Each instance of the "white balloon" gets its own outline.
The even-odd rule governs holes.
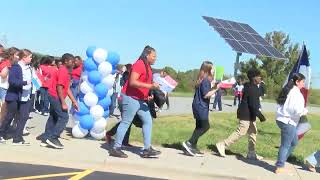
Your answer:
[[[111,97],[113,94],[113,89],[112,88],[108,90],[107,96]]]
[[[84,129],[80,127],[80,124],[75,125],[72,129],[72,133],[73,137],[77,138],[81,138],[85,137],[88,133],[88,130]]]
[[[106,61],[108,55],[107,51],[101,48],[99,48],[95,50],[93,56],[93,57],[96,62],[100,64],[101,63],[104,61]]]
[[[108,89],[112,88],[114,83],[115,79],[110,73],[109,75],[104,78],[103,77],[102,83],[104,83],[108,88]]]
[[[104,118],[100,118],[100,119],[94,122],[94,126],[93,127],[90,131],[94,132],[94,133],[98,134],[104,131],[105,131],[106,126],[107,124],[107,122]]]
[[[81,76],[81,80],[84,81],[88,81],[88,75],[87,71],[83,71],[85,72],[82,72]]]
[[[93,86],[94,87],[91,83],[87,82],[89,81],[85,81],[81,83],[80,86],[80,91],[85,94],[90,93],[88,92],[93,92],[94,90]]]
[[[98,67],[98,70],[100,74],[104,77],[108,75],[112,72],[112,66],[109,62],[105,61],[103,62],[101,62]]]
[[[86,105],[90,107],[94,106],[98,103],[98,99],[97,95],[91,92],[88,92],[84,97],[84,101]]]
[[[96,133],[92,131],[90,131],[90,135],[94,138],[98,140],[100,140],[104,138],[105,136],[106,131],[104,131],[100,133]]]
[[[94,105],[96,106],[92,106],[90,110],[90,114],[94,117],[93,118],[97,120],[101,118],[101,116],[102,118],[104,114],[104,110],[103,107],[99,105]]]

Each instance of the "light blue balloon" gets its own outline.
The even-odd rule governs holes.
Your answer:
[[[92,71],[88,73],[88,79],[90,83],[95,85],[99,83],[100,83],[101,79],[101,76],[99,72],[97,71]]]
[[[108,51],[107,61],[114,66],[115,66],[119,63],[120,59],[120,57],[118,53],[112,51]]]
[[[89,130],[93,127],[94,123],[94,118],[90,115],[82,115],[84,116],[80,116],[79,120],[80,122],[80,126],[81,128]]]
[[[111,74],[113,75],[117,73],[117,70],[115,69],[113,70],[112,70]]]
[[[89,72],[95,70],[99,69],[98,68],[98,67],[92,58],[87,58],[84,62],[84,70],[88,71]]]
[[[86,53],[87,57],[88,57],[92,58],[95,50],[97,49],[96,46],[89,46],[86,51]]]
[[[108,91],[108,90],[107,86],[103,83],[100,83],[96,85],[94,89],[96,94],[99,98],[105,97]]]
[[[108,96],[104,97],[106,98],[101,99],[98,103],[98,105],[102,106],[104,109],[104,110],[108,110],[110,105],[111,105],[111,98]]]
[[[104,112],[104,116],[102,117],[107,118],[109,117],[109,110],[105,110]]]
[[[77,103],[79,104],[79,112],[76,113],[80,116],[82,116],[90,113],[90,111],[88,107],[82,102]]]

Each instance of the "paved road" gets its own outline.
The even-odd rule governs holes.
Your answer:
[[[51,166],[37,165],[17,163],[5,162],[0,162],[0,179],[9,179],[13,178],[26,179],[26,178],[33,179],[46,179],[65,180],[77,176],[82,176],[84,180],[88,179],[93,180],[101,180],[105,179],[116,180],[147,180],[145,179],[152,180],[159,180],[155,178],[122,174],[106,172],[87,170],[76,169]]]

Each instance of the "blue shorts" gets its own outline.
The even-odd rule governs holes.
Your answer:
[[[0,89],[0,100],[3,101],[5,100],[6,92],[7,94],[7,89],[1,88]]]

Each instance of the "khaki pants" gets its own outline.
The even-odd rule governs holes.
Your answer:
[[[248,134],[248,148],[249,152],[253,152],[255,151],[256,139],[257,133],[257,129],[256,122],[254,122],[246,120],[239,120],[239,125],[236,131],[231,134],[228,138],[224,140],[224,142],[227,147],[234,143],[238,140],[243,136],[247,134]]]

